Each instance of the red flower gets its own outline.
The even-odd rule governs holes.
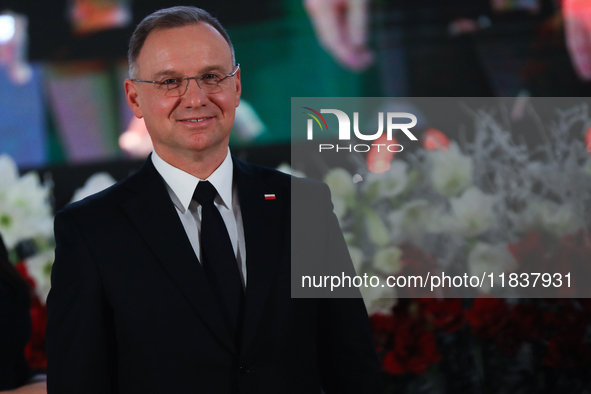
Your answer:
[[[502,353],[508,356],[515,356],[519,351],[521,347],[524,342],[524,338],[521,334],[520,329],[515,325],[510,323],[505,325],[503,329],[499,331],[498,335],[496,336],[495,343]]]
[[[473,328],[475,335],[482,338],[491,338],[497,334],[505,325],[508,319],[508,305],[506,301],[502,299],[492,298],[478,298],[473,301],[472,309],[465,311],[467,320]]]
[[[422,313],[425,319],[437,329],[449,333],[454,332],[462,328],[465,323],[465,317],[461,299],[454,298],[452,299],[435,299],[431,298],[421,300],[422,307]]]
[[[591,274],[591,235],[581,229],[577,234],[565,236],[561,245],[558,251],[558,267],[553,267],[555,272],[563,274],[563,285],[558,290],[559,296],[571,296],[575,294],[580,297],[591,297],[591,289],[588,284],[588,279]],[[567,286],[567,280],[564,275],[571,273],[571,280],[570,287]]]
[[[24,262],[20,261],[15,266],[16,269],[27,282],[29,285],[31,289],[35,289],[36,287],[35,283],[33,279],[29,274],[26,266]]]
[[[430,151],[441,149],[447,153],[447,148],[450,144],[450,141],[444,133],[439,130],[432,128],[428,128],[430,129],[425,130],[422,136],[422,143],[424,148]]]
[[[590,322],[590,316],[589,311],[575,307],[572,303],[564,303],[557,311],[548,311],[544,316],[544,321],[546,329],[549,331],[550,335],[555,334],[559,334],[574,338],[583,338],[584,335]]]
[[[526,340],[542,339],[544,335],[543,315],[534,305],[518,303],[512,307],[509,318],[512,324],[516,329],[522,338]]]
[[[31,295],[32,303],[30,311],[32,324],[31,336],[25,350],[25,355],[30,368],[34,370],[45,370],[47,366],[47,361],[45,351],[45,339],[44,335],[47,322],[47,314],[46,307],[40,301],[38,296],[31,290]],[[23,262],[16,263],[16,268],[23,278],[28,282],[31,289],[35,289],[36,286],[34,281],[28,272],[26,266]]]
[[[402,251],[401,261],[404,266],[398,275],[407,277],[412,276],[421,276],[423,281],[427,281],[427,272],[434,272],[437,268],[437,263],[436,259],[432,254],[426,253],[416,246],[409,244],[405,244],[400,247]],[[428,287],[422,288],[418,286],[415,287],[411,285],[411,286],[397,288],[400,298],[408,297],[411,298],[427,298],[432,296],[432,295]]]
[[[385,145],[393,144],[397,144],[396,139],[388,140],[387,135],[383,135],[375,141],[367,156],[367,162],[368,170],[375,173],[383,173],[389,170],[391,166],[391,162],[395,153],[390,151],[386,149]]]
[[[520,240],[516,243],[509,244],[508,249],[519,263],[523,272],[549,272],[548,269],[549,259],[546,247],[539,234],[535,232],[529,232]]]
[[[392,339],[394,331],[394,318],[392,315],[388,315],[377,313],[370,316],[369,318],[374,340],[374,345],[377,353],[381,353],[388,344],[388,342]]]
[[[45,329],[47,322],[47,314],[46,307],[39,301],[38,297],[34,297],[33,304],[31,308],[32,330],[31,336],[25,350],[25,354],[30,368],[36,370],[45,370],[47,366],[47,361],[45,351]]]
[[[375,333],[393,333],[394,329],[394,317],[391,315],[387,315],[379,313],[374,313],[376,314],[371,315],[369,319],[372,330]]]
[[[396,375],[410,373],[422,374],[426,372],[429,366],[441,360],[441,355],[438,350],[434,333],[426,329],[422,321],[406,317],[395,321],[394,347],[386,353],[382,364],[385,371]]]
[[[551,367],[560,368],[571,368],[585,365],[589,357],[589,347],[581,339],[566,335],[555,335],[548,343],[546,353],[543,358],[543,363]]]

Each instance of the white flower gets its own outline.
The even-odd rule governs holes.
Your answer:
[[[371,242],[377,246],[381,247],[387,245],[390,241],[391,237],[389,232],[382,220],[375,211],[371,210],[366,210],[365,220],[366,228],[368,232],[368,236]]]
[[[379,272],[386,275],[392,275],[398,273],[402,268],[402,263],[401,259],[402,255],[402,251],[396,247],[390,247],[378,250],[374,256],[373,263],[373,267]]]
[[[485,293],[489,293],[491,289],[491,279],[488,275],[493,274],[492,286],[501,286],[499,274],[514,271],[517,267],[517,263],[514,257],[510,252],[505,244],[492,245],[480,242],[479,241],[469,254],[468,259],[468,266],[469,274],[476,276],[482,280],[482,276],[485,275],[484,281],[480,290]]]
[[[417,242],[425,232],[433,232],[437,230],[438,217],[442,208],[435,206],[428,201],[423,199],[416,199],[404,204],[400,209],[393,212],[388,215],[388,219],[392,228],[393,238],[393,243],[400,244],[408,240]]]
[[[378,287],[364,286],[360,287],[360,291],[364,300],[368,314],[371,315],[375,313],[390,314],[392,313],[392,308],[397,304],[397,293],[395,288],[386,286],[382,287],[379,285]]]
[[[438,193],[446,197],[456,196],[472,184],[472,170],[473,166],[471,157],[462,154],[457,144],[453,142],[448,146],[447,151],[439,149],[429,153],[431,161],[432,168],[430,176],[433,187]]]
[[[284,162],[279,165],[276,169],[281,172],[300,178],[304,178],[306,177],[304,173],[300,171],[296,170],[293,170],[291,166],[288,164]]]
[[[516,226],[525,232],[530,231],[538,231],[542,230],[552,234],[560,238],[566,235],[576,233],[582,226],[581,221],[579,217],[572,206],[567,204],[558,204],[554,202],[546,200],[533,200],[527,204],[526,208],[516,217]]]
[[[349,255],[350,255],[353,265],[355,269],[356,273],[362,272],[361,268],[365,259],[365,257],[362,250],[359,248],[352,246],[348,246]]]
[[[408,184],[407,163],[400,160],[395,160],[391,162],[390,168],[388,171],[381,173],[371,173],[367,174],[366,193],[369,196],[370,200],[374,200],[378,198],[390,198],[395,197],[404,192]]]
[[[336,168],[329,171],[324,178],[324,181],[329,187],[333,196],[347,200],[347,199],[354,198],[356,193],[355,186],[352,179],[352,175],[346,170],[341,168]]]
[[[11,207],[7,205],[5,201],[0,200],[0,233],[2,236],[5,244],[8,249],[15,247],[18,242],[27,238],[27,234],[26,217],[21,209],[11,209]]]
[[[72,198],[71,203],[78,201],[97,193],[100,192],[116,183],[115,179],[111,175],[106,172],[100,172],[94,174],[88,178],[83,187],[76,190]]]
[[[36,287],[35,291],[44,305],[51,286],[50,279],[51,267],[55,259],[55,254],[54,249],[50,249],[42,253],[37,254],[25,260],[25,264],[27,271],[34,281]]]
[[[576,233],[582,226],[580,218],[571,205],[559,205],[552,213],[545,218],[545,225],[548,231],[558,237],[561,238],[566,235]]]
[[[449,230],[464,237],[475,237],[482,234],[492,227],[496,222],[496,218],[493,209],[495,202],[494,196],[484,194],[479,188],[471,187],[463,193],[461,197],[451,199],[450,202],[453,213],[448,219],[447,223]]]
[[[4,239],[7,248],[12,249],[19,241],[40,236],[51,237],[53,224],[49,200],[50,186],[41,184],[38,175],[32,172],[28,173],[21,177],[18,176],[17,167],[13,160],[8,155],[1,155],[0,160],[0,232]]]

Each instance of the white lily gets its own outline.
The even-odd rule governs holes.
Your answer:
[[[402,254],[402,250],[396,247],[389,247],[382,249],[378,250],[375,255],[373,261],[373,268],[379,272],[385,275],[392,275],[397,273],[401,270],[403,265],[401,260]]]
[[[493,208],[495,203],[495,197],[493,196],[484,194],[481,190],[475,187],[471,187],[463,193],[460,197],[451,199],[450,202],[452,209],[452,215],[448,217],[447,224],[449,230],[464,237],[471,238],[482,234],[495,225],[496,219]]]
[[[430,177],[434,190],[443,196],[448,197],[458,195],[472,184],[472,176],[473,166],[471,157],[462,154],[457,144],[453,141],[446,150],[437,150],[429,153],[432,167]]]
[[[386,198],[391,198],[399,195],[404,192],[408,184],[407,163],[400,160],[395,160],[390,163],[390,168],[388,171],[381,173],[369,173],[366,177],[366,185],[365,190],[371,199]]]
[[[479,241],[469,254],[468,259],[468,266],[469,274],[481,278],[484,274],[484,280],[479,290],[485,293],[490,293],[491,289],[491,285],[499,287],[501,286],[499,275],[505,272],[513,272],[517,267],[517,262],[508,249],[506,244],[490,245]],[[492,275],[492,284],[489,275]]]

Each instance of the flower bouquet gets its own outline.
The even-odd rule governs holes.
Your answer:
[[[370,316],[375,342],[389,386],[387,392],[432,393],[491,393],[588,392],[591,387],[589,354],[591,257],[591,159],[591,122],[585,104],[557,112],[557,120],[547,127],[538,126],[542,145],[521,140],[511,130],[510,122],[501,122],[493,111],[471,111],[475,128],[470,138],[449,139],[440,130],[428,129],[423,134],[422,147],[408,154],[383,154],[373,151],[355,158],[356,174],[342,168],[332,168],[323,178],[331,189],[335,213],[339,219],[357,273],[381,277],[380,283],[387,283],[388,278],[416,276],[432,284],[433,275],[478,279],[437,286],[370,286],[361,288]]]

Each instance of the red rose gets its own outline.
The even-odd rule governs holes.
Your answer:
[[[406,317],[402,319],[396,319],[395,324],[394,345],[392,349],[386,353],[382,364],[385,371],[396,375],[410,373],[422,374],[426,372],[429,366],[441,360],[441,355],[438,350],[434,333],[426,329],[422,321]]]
[[[387,135],[383,135],[375,141],[366,158],[368,170],[375,173],[382,173],[388,171],[390,168],[391,164],[390,164],[394,156],[395,152],[391,152],[387,149],[379,149],[379,144],[397,144],[396,139],[388,140]]]
[[[394,318],[392,315],[388,315],[377,313],[370,316],[369,318],[374,340],[374,345],[377,353],[381,353],[388,344],[392,339],[394,332]]]
[[[475,335],[482,338],[491,338],[497,334],[505,325],[508,319],[508,305],[506,301],[502,299],[492,298],[478,298],[473,301],[472,309],[465,311],[467,320],[473,328]]]
[[[380,313],[376,313],[371,315],[369,319],[372,330],[375,333],[393,333],[394,329],[394,317],[391,315],[387,315]]]
[[[510,316],[510,320],[513,326],[515,326],[521,336],[526,340],[542,339],[544,336],[543,314],[534,306],[530,304],[526,304],[518,303],[511,308]]]
[[[454,332],[462,328],[465,323],[465,317],[461,299],[454,298],[448,299],[435,299],[431,298],[421,300],[422,308],[422,313],[425,319],[437,329],[449,333]]]
[[[529,232],[520,240],[516,243],[512,243],[508,244],[508,249],[519,263],[522,272],[548,272],[548,266],[550,261],[546,247],[539,234],[534,232]]]
[[[562,279],[563,284],[558,290],[559,295],[565,297],[571,296],[575,294],[580,297],[591,297],[591,289],[588,284],[588,279],[591,274],[591,235],[581,229],[577,234],[565,236],[561,245],[558,251],[558,266],[553,268],[555,273],[560,273],[564,276],[570,272],[570,287],[568,287],[568,279],[564,277]]]
[[[47,322],[47,311],[45,306],[41,304],[39,298],[35,296],[30,310],[32,323],[32,329],[31,336],[25,350],[25,354],[30,368],[36,370],[45,370],[47,366],[47,361],[45,351],[45,339],[44,335]]]
[[[400,247],[402,251],[402,255],[400,259],[403,265],[402,269],[398,274],[398,276],[404,276],[408,278],[410,276],[421,276],[423,281],[427,281],[427,272],[434,272],[437,268],[437,260],[432,254],[428,253],[413,245],[409,244],[405,244]],[[430,297],[432,295],[428,287],[424,288],[411,286],[401,287],[397,289],[401,298],[407,297],[410,298],[415,298]]]
[[[36,287],[35,283],[33,279],[29,274],[26,266],[24,262],[20,261],[15,266],[16,269],[27,282],[29,285],[31,289],[35,289]]]
[[[546,353],[543,358],[543,363],[551,367],[560,368],[571,368],[585,365],[589,357],[589,346],[581,340],[567,335],[555,335],[548,343]]]
[[[574,338],[583,338],[584,335],[590,322],[590,312],[584,309],[575,307],[572,303],[565,303],[556,310],[546,312],[544,316],[544,322],[547,330],[552,334],[560,334]]]

